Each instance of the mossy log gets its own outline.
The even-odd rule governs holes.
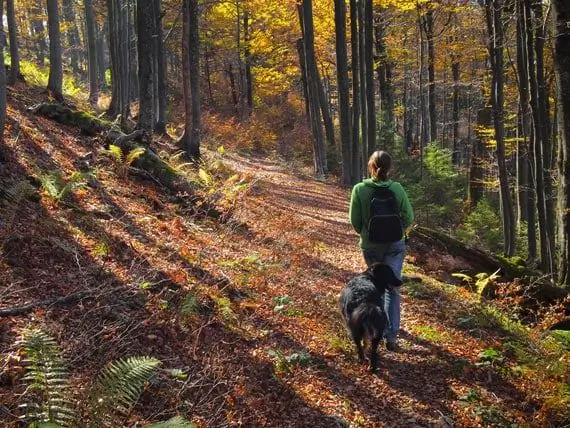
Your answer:
[[[434,247],[434,249],[443,249],[448,253],[460,257],[468,262],[472,266],[475,271],[492,273],[499,270],[500,277],[507,280],[519,278],[528,284],[522,288],[521,292],[527,297],[543,302],[551,302],[562,299],[568,295],[568,290],[545,281],[536,280],[542,276],[541,273],[509,259],[493,255],[482,250],[468,245],[444,233],[424,227],[416,226],[410,233],[410,237],[416,239]],[[493,295],[492,291],[489,295]]]
[[[134,166],[146,172],[158,182],[174,193],[182,195],[184,201],[200,208],[202,214],[219,219],[222,215],[214,206],[197,196],[195,186],[183,176],[178,173],[166,162],[150,148],[148,142],[149,138],[143,130],[136,130],[128,134],[123,133],[119,127],[108,121],[103,120],[85,112],[73,110],[63,105],[56,103],[42,103],[30,108],[33,113],[41,115],[66,125],[78,126],[85,134],[94,135],[106,132],[105,139],[106,143],[115,145],[121,148],[125,156],[131,151],[139,147],[144,147],[145,151],[134,161]]]
[[[101,119],[86,112],[74,110],[68,107],[58,103],[42,103],[29,108],[29,110],[36,114],[46,117],[62,124],[69,125],[78,126],[82,132],[88,135],[95,135],[106,130],[111,126],[110,122]]]

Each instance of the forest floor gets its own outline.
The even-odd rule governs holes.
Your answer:
[[[318,181],[293,164],[276,157],[270,160],[209,147],[204,157],[226,178],[216,190],[211,183],[211,195],[235,189],[227,203],[232,208],[230,221],[222,222],[195,214],[153,181],[118,171],[102,152],[102,139],[81,135],[78,130],[29,113],[26,108],[39,101],[39,93],[23,88],[9,93],[6,163],[0,165],[0,189],[9,189],[25,178],[37,186],[39,172],[58,170],[67,178],[74,171],[96,168],[96,179],[87,187],[74,190],[66,201],[57,201],[40,190],[17,202],[4,201],[0,206],[0,310],[87,290],[95,296],[71,304],[39,308],[27,314],[0,318],[0,426],[18,426],[19,405],[25,400],[24,371],[17,342],[22,328],[40,327],[56,339],[66,357],[81,414],[87,419],[86,391],[105,363],[125,356],[150,355],[163,361],[159,378],[148,386],[123,426],[139,426],[180,414],[200,426],[343,427],[470,427],[561,426],[570,423],[570,391],[566,391],[570,358],[536,332],[504,320],[499,311],[464,289],[438,280],[438,275],[465,268],[465,262],[413,242],[406,260],[399,350],[391,353],[382,348],[379,370],[375,375],[359,364],[338,310],[337,298],[345,282],[365,268],[357,243],[358,237],[347,222],[349,191],[330,182]],[[155,143],[160,150],[175,153],[175,144],[165,137]]]

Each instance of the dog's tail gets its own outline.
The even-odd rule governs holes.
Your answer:
[[[387,323],[387,317],[383,310],[377,305],[370,303],[362,303],[352,312],[349,323],[352,331],[360,331],[366,335],[369,340],[381,339]]]

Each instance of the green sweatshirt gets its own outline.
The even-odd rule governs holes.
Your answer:
[[[377,181],[370,179],[366,179],[355,185],[352,190],[349,214],[349,220],[356,232],[360,234],[360,247],[363,249],[370,249],[382,246],[384,244],[379,244],[371,243],[368,238],[368,228],[370,209],[370,205],[373,191],[378,187],[390,187],[395,196],[400,208],[400,214],[404,230],[411,226],[414,216],[412,207],[408,198],[407,194],[399,182],[395,182],[391,180],[381,181]]]

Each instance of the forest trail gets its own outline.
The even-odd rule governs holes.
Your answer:
[[[544,426],[541,409],[545,397],[537,390],[538,380],[504,375],[518,364],[510,356],[492,353],[513,334],[497,327],[500,323],[480,307],[475,296],[461,288],[437,282],[415,260],[450,256],[431,252],[420,257],[412,243],[404,273],[423,280],[407,282],[403,287],[402,332],[397,353],[380,349],[380,366],[376,376],[359,364],[336,305],[339,293],[345,282],[365,268],[354,233],[347,221],[349,191],[299,172],[288,163],[232,154],[207,153],[249,187],[236,201],[233,216],[227,224],[194,215],[152,180],[116,173],[110,160],[100,153],[102,141],[81,135],[77,130],[31,114],[26,108],[34,99],[12,95],[6,143],[9,160],[0,171],[0,187],[5,189],[26,178],[33,182],[39,171],[61,170],[66,176],[88,164],[97,171],[96,183],[73,192],[70,203],[57,203],[43,191],[15,205],[0,205],[2,255],[0,262],[1,308],[8,308],[83,291],[96,291],[95,297],[68,306],[40,308],[26,315],[0,318],[0,350],[5,357],[0,382],[0,425],[18,427],[17,412],[24,389],[16,342],[21,328],[40,327],[56,338],[69,361],[74,385],[85,389],[106,362],[129,355],[151,355],[161,360],[166,371],[144,393],[125,425],[132,426],[181,414],[201,427],[245,426],[250,427],[411,427]],[[186,373],[189,377],[169,376],[170,370]],[[169,141],[159,141],[160,147],[169,148]]]
[[[457,327],[458,320],[470,318],[470,303],[462,290],[447,292],[410,262],[414,257],[413,249],[409,255],[404,271],[416,281],[404,285],[402,305],[402,331],[397,352],[387,352],[381,344],[381,361],[378,375],[372,375],[357,364],[354,349],[344,330],[337,305],[338,294],[346,281],[366,268],[358,244],[358,237],[347,221],[349,191],[293,172],[285,166],[262,161],[240,159],[231,163],[234,168],[247,171],[255,175],[262,190],[242,207],[260,233],[276,242],[285,241],[291,246],[276,260],[291,261],[286,282],[272,287],[271,294],[287,293],[304,314],[283,323],[282,317],[268,315],[280,328],[274,346],[289,354],[306,351],[317,364],[287,377],[285,383],[316,411],[323,412],[322,416],[308,415],[306,409],[291,410],[291,419],[298,419],[291,426],[331,426],[326,414],[339,416],[354,426],[403,427],[448,426],[486,426],[526,420],[524,411],[529,405],[522,391],[502,378],[498,371],[486,366],[479,366],[481,352],[492,346],[500,346],[500,337],[476,327],[468,331]],[[479,412],[464,406],[459,397],[478,396]],[[307,417],[317,418],[309,423]],[[424,279],[428,284],[418,283]]]

